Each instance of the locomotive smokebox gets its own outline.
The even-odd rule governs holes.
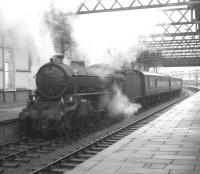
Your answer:
[[[51,62],[44,65],[39,69],[36,75],[36,85],[39,92],[42,96],[48,99],[60,99],[60,97],[66,93],[69,88],[70,90],[70,85],[69,81],[72,76],[73,72],[71,68],[65,64],[63,62],[64,56],[62,55],[56,55],[51,58]]]

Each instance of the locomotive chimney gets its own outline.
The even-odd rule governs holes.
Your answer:
[[[65,63],[63,62],[64,58],[64,55],[60,54],[56,54],[58,55],[54,55],[51,59],[50,57],[50,62],[59,63]]]

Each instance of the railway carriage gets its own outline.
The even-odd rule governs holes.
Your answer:
[[[91,71],[91,68],[85,67],[84,62],[80,61],[73,61],[70,66],[63,63],[63,56],[56,56],[51,62],[44,65],[40,68],[36,75],[36,84],[37,88],[35,94],[29,97],[27,107],[23,109],[19,116],[21,121],[23,130],[28,130],[32,132],[44,132],[52,130],[62,134],[67,134],[74,128],[79,128],[93,121],[98,117],[107,113],[107,107],[101,105],[101,99],[106,95],[114,95],[112,88],[113,85],[117,85],[128,98],[132,101],[138,102],[144,105],[146,105],[153,101],[157,100],[163,97],[180,92],[182,87],[182,81],[181,79],[154,73],[145,72],[136,70],[124,70],[118,71],[112,69],[112,74],[108,75],[103,78],[100,77]],[[105,71],[99,66],[101,72]]]
[[[146,72],[142,72],[145,80],[144,79],[145,92],[145,96],[157,95],[159,94],[168,93],[170,88],[169,79],[169,77],[161,74],[152,73]]]
[[[183,84],[182,79],[175,77],[170,77],[170,91],[173,92],[179,92],[182,87],[182,82]]]
[[[161,74],[147,72],[141,71],[133,70],[125,74],[125,88],[124,93],[128,96],[130,100],[133,100],[141,103],[144,105],[148,105],[149,103],[159,99],[162,98],[173,95],[173,92],[180,92],[182,88],[182,80],[179,78],[172,77]]]

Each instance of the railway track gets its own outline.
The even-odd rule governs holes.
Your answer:
[[[42,154],[48,154],[48,153],[66,145],[67,142],[65,138],[61,137],[59,138],[55,138],[51,140],[37,139],[33,139],[25,137],[15,142],[0,145],[0,173],[3,173],[5,169],[10,168],[15,168],[21,166],[19,165],[23,166],[23,163],[27,163],[33,158],[39,158],[41,153]],[[131,125],[138,124],[139,120],[136,121],[136,122],[129,125],[98,140],[70,154],[69,153],[69,158],[65,158],[69,163],[72,159],[68,160],[71,156],[75,155],[76,157],[76,153],[80,153],[81,151],[86,149],[90,149],[89,152],[88,150],[82,155],[83,159],[81,159],[75,160],[75,164],[72,163],[71,162],[67,168],[67,163],[65,163],[65,167],[60,169],[55,168],[53,169],[54,173],[62,173],[62,171],[73,168],[74,167],[78,164],[82,162],[86,159],[94,155],[105,148],[116,142],[137,128],[137,129],[143,125],[137,127],[138,125],[134,128],[128,129]],[[89,133],[86,130],[83,134],[82,132],[79,136],[83,136]],[[95,144],[99,144],[96,148],[91,149],[89,148]],[[62,160],[66,160],[61,158],[62,159],[59,159],[55,161],[56,167],[59,162],[59,160],[64,161]],[[53,161],[53,163],[49,166],[49,165],[43,167],[51,168],[53,168],[50,166],[55,166]],[[116,135],[118,131],[119,132],[123,132],[124,133]],[[36,174],[37,172],[41,173],[41,172],[37,170],[35,170]],[[186,98],[189,94],[185,96]],[[43,172],[43,168],[41,169]],[[173,102],[176,103],[177,101]],[[144,118],[141,119],[145,119],[145,116]],[[100,141],[101,143],[99,146]],[[46,173],[49,173],[49,169],[48,172]],[[181,100],[183,99],[182,97]],[[155,111],[158,112],[160,111]],[[151,115],[154,113],[150,114]],[[67,154],[66,157],[68,156]]]
[[[74,168],[79,164],[90,158],[106,148],[110,146],[123,138],[133,132],[137,130],[146,124],[158,117],[156,114],[177,103],[186,98],[192,94],[193,93],[188,91],[185,93],[187,94],[182,97],[174,101],[168,102],[168,104],[157,109],[152,112],[145,115],[141,118],[105,136],[100,138],[101,139],[96,140],[85,146],[69,154],[65,155],[58,159],[38,169],[34,170],[31,174],[60,174],[73,169]]]
[[[47,153],[48,153],[54,150],[59,147],[64,146],[63,143],[63,139],[61,138],[57,138],[50,140],[46,141],[43,139],[32,139],[27,137],[19,139],[15,142],[4,144],[0,146],[0,173],[2,173],[3,172],[5,168],[15,168],[19,166],[20,166],[21,163],[27,163],[29,162],[31,158],[38,158],[40,154]]]

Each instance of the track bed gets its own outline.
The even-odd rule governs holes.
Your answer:
[[[73,138],[64,141],[60,141],[60,144],[53,150],[55,151],[50,151],[45,153],[41,151],[36,150],[36,153],[40,155],[33,155],[33,157],[29,157],[30,161],[29,163],[21,162],[17,162],[21,165],[16,168],[6,167],[4,172],[2,173],[18,173],[22,174],[25,173],[29,173],[33,168],[35,169],[39,168],[43,165],[51,162],[54,161],[59,158],[65,154],[69,154],[77,149],[81,148],[100,138],[109,134],[109,133],[114,131],[122,127],[126,126],[132,122],[145,116],[150,113],[154,112],[162,107],[163,107],[171,102],[181,98],[186,94],[184,93],[183,93],[178,96],[171,99],[173,101],[166,101],[161,104],[162,105],[157,105],[149,107],[142,111],[138,114],[133,117],[126,118],[126,119],[109,127],[107,126],[99,128],[101,131],[97,129],[95,133],[89,133],[86,131],[78,135],[77,135]],[[114,138],[114,140],[110,141],[109,140],[109,145],[115,142],[120,138],[124,138],[121,135]],[[95,153],[93,152],[89,152],[94,155]],[[128,133],[131,131],[127,131]],[[126,135],[126,133],[124,134],[125,133],[122,134]],[[72,167],[71,164],[70,167]],[[140,127],[139,125],[138,128]],[[133,130],[135,129],[134,127]]]

